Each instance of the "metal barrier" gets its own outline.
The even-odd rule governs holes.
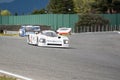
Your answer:
[[[118,26],[114,25],[116,26],[111,26],[113,25],[109,26],[79,26],[81,27],[77,26],[75,32],[79,33],[82,32],[96,32],[109,31],[120,31],[120,25]]]

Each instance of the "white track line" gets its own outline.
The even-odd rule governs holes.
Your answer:
[[[120,34],[120,32],[117,33]]]
[[[11,76],[21,79],[26,80],[32,80],[32,79],[19,75],[8,72],[1,70],[0,69],[0,73]]]

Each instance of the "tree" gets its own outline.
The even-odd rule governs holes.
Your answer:
[[[91,6],[92,10],[96,13],[111,13],[109,14],[116,13],[120,13],[120,0],[97,0],[91,4]]]
[[[6,10],[1,10],[1,14],[0,12],[1,16],[7,16],[11,15],[10,11]]]
[[[48,11],[48,13],[62,14],[71,14],[75,13],[74,9],[74,5],[73,0],[50,0],[50,1],[47,7]]]
[[[100,26],[105,25],[109,24],[109,20],[105,19],[99,15],[91,14],[84,14],[79,16],[79,20],[77,24],[79,26],[91,26],[102,25]]]
[[[79,20],[75,25],[76,29],[78,29],[79,31],[80,27],[85,27],[83,28],[88,27],[92,27],[90,26],[95,27],[97,27],[95,28],[100,27],[101,27],[105,26],[109,24],[109,20],[107,19],[105,19],[99,15],[91,14],[84,14],[79,16]]]
[[[34,14],[46,14],[47,13],[47,9],[46,11],[44,8],[40,10],[35,10],[31,13]]]
[[[113,2],[114,6],[113,10],[117,13],[120,13],[120,0],[116,0]]]
[[[73,0],[74,2],[75,7],[74,10],[78,13],[84,13],[82,14],[90,12],[91,8],[90,6],[92,5],[89,5],[95,1],[96,0]]]
[[[18,16],[18,13],[16,11],[14,15],[17,16]]]
[[[34,14],[40,14],[39,11],[40,10],[35,10],[31,13]]]

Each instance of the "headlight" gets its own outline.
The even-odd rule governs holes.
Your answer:
[[[22,34],[22,31],[20,29],[19,34]]]
[[[42,38],[39,40],[39,42],[44,43],[46,42],[46,40]]]
[[[64,40],[64,44],[68,44],[70,42],[68,40]]]

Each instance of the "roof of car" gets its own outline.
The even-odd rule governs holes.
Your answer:
[[[41,32],[54,32],[56,31],[50,30],[44,30]]]

